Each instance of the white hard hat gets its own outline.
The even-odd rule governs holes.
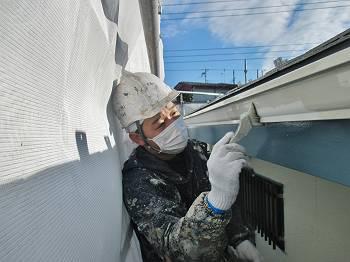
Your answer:
[[[144,72],[132,73],[125,71],[124,70],[119,84],[114,88],[112,100],[114,110],[123,128],[127,129],[128,132],[135,131],[136,127],[135,122],[144,120],[144,119],[149,118],[159,113],[162,108],[177,97],[179,93],[168,86],[160,79],[153,74]]]

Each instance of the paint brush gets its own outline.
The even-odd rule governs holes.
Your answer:
[[[253,126],[259,126],[261,125],[260,121],[260,117],[258,115],[254,104],[252,103],[248,111],[240,115],[240,122],[235,134],[231,139],[229,143],[235,143],[239,141],[247,135]]]

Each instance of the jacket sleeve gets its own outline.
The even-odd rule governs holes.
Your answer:
[[[233,247],[236,248],[236,246],[245,240],[248,240],[255,244],[255,234],[248,224],[244,223],[242,219],[240,208],[238,203],[235,203],[232,207],[232,217],[228,225],[227,226],[226,230],[228,238],[228,244]]]
[[[147,173],[147,171],[137,170],[123,177],[124,201],[132,220],[136,224],[138,229],[146,238],[158,251],[160,256],[167,256],[176,261],[191,261],[195,260],[206,261],[220,261],[227,246],[227,238],[225,229],[231,218],[231,213],[230,211],[222,215],[214,214],[208,207],[205,200],[206,193],[203,193],[197,197],[186,213],[178,192],[174,186],[165,184],[162,180],[155,177]]]

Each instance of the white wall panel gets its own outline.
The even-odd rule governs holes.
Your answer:
[[[121,256],[132,261],[139,261],[138,243],[132,237],[130,244],[125,245],[125,235],[122,231],[122,198],[120,158],[125,159],[125,154],[119,155],[120,148],[114,144],[114,138],[120,131],[113,122],[113,117],[107,117],[107,106],[112,88],[112,82],[120,74],[120,67],[116,67],[116,57],[117,25],[106,18],[102,4],[107,1],[92,0],[88,1],[69,0],[36,1],[24,0],[4,0],[0,6],[0,186],[0,261],[121,261]],[[144,48],[142,41],[133,48]],[[128,219],[124,212],[124,224],[128,224]],[[135,20],[140,20],[139,11],[135,16]],[[130,246],[132,248],[121,250],[123,246]],[[148,59],[147,54],[139,59]]]

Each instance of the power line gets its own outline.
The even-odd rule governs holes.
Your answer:
[[[344,7],[349,7],[350,5],[350,4],[348,5],[341,5],[329,7],[318,7],[306,9],[299,9],[291,10],[277,11],[261,12],[251,13],[239,14],[221,15],[203,16],[193,17],[173,18],[166,18],[162,19],[162,21],[181,20],[199,19],[210,18],[214,18],[233,17],[243,16],[260,15],[269,14],[284,13],[293,11],[294,12],[300,12],[318,10],[332,9]]]
[[[226,9],[208,10],[195,11],[181,12],[164,12],[161,14],[166,15],[180,15],[187,14],[202,13],[221,12],[233,11],[252,10],[260,9],[273,8],[281,7],[296,6],[314,5],[317,4],[324,4],[338,2],[350,2],[347,0],[332,0],[330,1],[323,1],[309,2],[297,4],[274,5],[268,6],[249,7],[243,8]]]
[[[222,50],[239,49],[258,48],[268,48],[272,47],[289,46],[308,45],[312,45],[321,44],[319,43],[290,43],[286,44],[280,44],[266,45],[248,46],[240,46],[224,48],[224,47],[203,48],[191,49],[172,49],[164,50],[164,52],[170,52],[189,51],[199,51],[218,50]]]
[[[247,2],[247,0],[221,0],[219,1],[215,1],[199,2],[190,2],[186,3],[170,4],[164,4],[161,6],[175,6],[192,5],[204,4],[219,3],[236,2]]]
[[[206,69],[166,69],[165,67],[165,71],[179,72],[194,71],[203,71]],[[230,71],[234,70],[235,71],[242,72],[245,70],[241,69],[226,69],[228,68],[220,69],[215,69],[207,68],[208,71],[217,71],[221,72],[227,70],[225,71]]]
[[[207,81],[207,73],[210,72],[220,72],[220,75],[224,77],[224,79],[223,83],[227,83],[225,79],[226,75],[232,73],[232,83],[235,84],[236,82],[236,75],[235,73],[239,72],[243,72],[244,74],[244,81],[247,82],[249,72],[251,76],[251,73],[256,72],[256,78],[258,78],[264,75],[264,71],[266,71],[266,69],[256,69],[250,68],[248,71],[246,64],[246,60],[245,62],[244,71],[243,69],[231,68],[221,68],[223,69],[215,68],[205,68],[189,69],[191,68],[185,69],[169,69],[165,68],[166,73],[167,72],[193,72],[193,71],[197,72],[201,72],[201,76],[198,78],[203,78],[201,77],[205,76],[205,84]],[[258,73],[260,72],[261,74]]]
[[[203,69],[165,69],[165,71],[180,72],[195,71],[203,71]]]
[[[198,57],[209,56],[213,56],[226,55],[224,56],[231,55],[240,55],[245,54],[243,55],[250,54],[264,54],[270,52],[276,53],[283,52],[301,52],[306,50],[308,49],[302,49],[300,50],[276,50],[259,52],[253,51],[255,52],[239,52],[229,53],[205,54],[184,55],[174,55],[164,56],[164,58],[168,58],[183,57]]]
[[[276,57],[262,57],[260,58],[257,57],[253,58],[237,58],[227,59],[209,60],[202,60],[184,61],[166,61],[165,64],[185,63],[192,63],[209,62],[216,62],[233,61],[244,61],[245,59],[248,60],[257,60],[272,59],[276,59]],[[281,57],[284,58],[291,58],[289,57]]]

